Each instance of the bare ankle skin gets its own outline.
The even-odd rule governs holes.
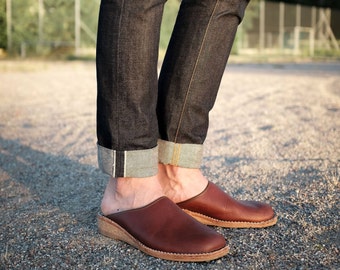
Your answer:
[[[178,167],[170,165],[159,164],[159,170],[157,175],[144,178],[110,178],[105,190],[101,205],[101,212],[105,215],[142,207],[150,203],[163,196],[166,196],[175,203],[181,202],[191,198],[201,193],[206,188],[208,181],[203,175],[200,169],[193,169]]]
[[[158,174],[159,180],[163,190],[164,194],[174,202],[177,203],[191,198],[199,194],[207,187],[208,181],[203,175],[200,169],[195,169],[179,167],[171,165],[159,164],[158,169]]]
[[[101,212],[105,215],[136,208],[142,207],[165,195],[164,194],[161,187],[159,183],[157,175],[152,177],[140,178],[110,178],[106,187],[102,201],[101,206]]]

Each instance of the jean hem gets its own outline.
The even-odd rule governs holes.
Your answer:
[[[109,175],[113,177],[136,177],[140,178],[144,177],[148,177],[156,175],[158,171],[158,146],[150,149],[140,150],[120,151],[109,149],[97,144],[98,148],[98,161],[99,167],[104,173]]]
[[[181,167],[188,168],[200,168],[202,162],[203,152],[203,144],[186,144],[176,143],[168,141],[163,140],[159,139],[158,142],[158,149],[159,147],[158,157],[159,163]]]

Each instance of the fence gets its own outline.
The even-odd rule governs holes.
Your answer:
[[[24,57],[32,53],[45,55],[52,52],[69,53],[79,55],[89,50],[94,51],[95,46],[99,6],[101,0],[6,0],[7,42],[7,50],[13,54],[19,54]],[[340,54],[339,43],[333,30],[339,33],[340,17],[340,11],[333,17],[331,10],[327,9],[287,4],[280,2],[269,2],[262,0],[252,0],[249,5],[245,18],[239,29],[233,52],[240,54],[259,54],[271,55],[275,54],[286,55],[314,55],[317,50],[328,50]],[[169,0],[165,13],[173,17],[170,21],[175,19],[176,12],[169,9],[178,9],[179,0]],[[169,24],[168,20],[164,23]]]
[[[273,2],[258,1],[248,7],[252,10],[256,10],[256,16],[245,17],[246,30],[242,29],[243,25],[240,26],[240,33],[238,41],[238,52],[241,54],[253,53],[270,54],[308,55],[313,56],[317,50],[330,50],[339,53],[339,43],[333,32],[332,25],[339,30],[339,25],[340,21],[335,21],[332,23],[331,18],[332,18],[330,9],[311,7]],[[340,14],[338,12],[336,19],[338,19]]]

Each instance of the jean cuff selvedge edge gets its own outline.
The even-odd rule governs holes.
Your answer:
[[[157,174],[158,170],[158,146],[150,149],[142,150],[120,151],[109,149],[97,144],[98,148],[98,160],[99,168],[105,173],[113,177],[149,177]]]
[[[167,164],[187,168],[200,168],[202,162],[203,152],[203,145],[199,144],[186,144],[176,143],[159,139],[158,142],[158,147],[159,151],[158,156],[159,162],[163,164]]]

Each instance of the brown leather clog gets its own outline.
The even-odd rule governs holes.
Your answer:
[[[219,234],[212,229],[198,222],[183,211],[167,197],[161,197],[147,206],[136,209],[120,212],[106,216],[98,215],[98,224],[99,232],[108,237],[123,241],[152,256],[163,259],[178,261],[196,262],[201,261],[210,261],[221,257],[227,254],[229,249],[223,236]]]
[[[228,228],[262,228],[274,225],[277,221],[277,217],[270,205],[264,203],[252,201],[243,201],[235,200],[214,184],[210,182],[209,183],[204,191],[198,195],[190,199],[177,204],[181,208],[187,213],[202,223],[208,225],[218,226]]]

